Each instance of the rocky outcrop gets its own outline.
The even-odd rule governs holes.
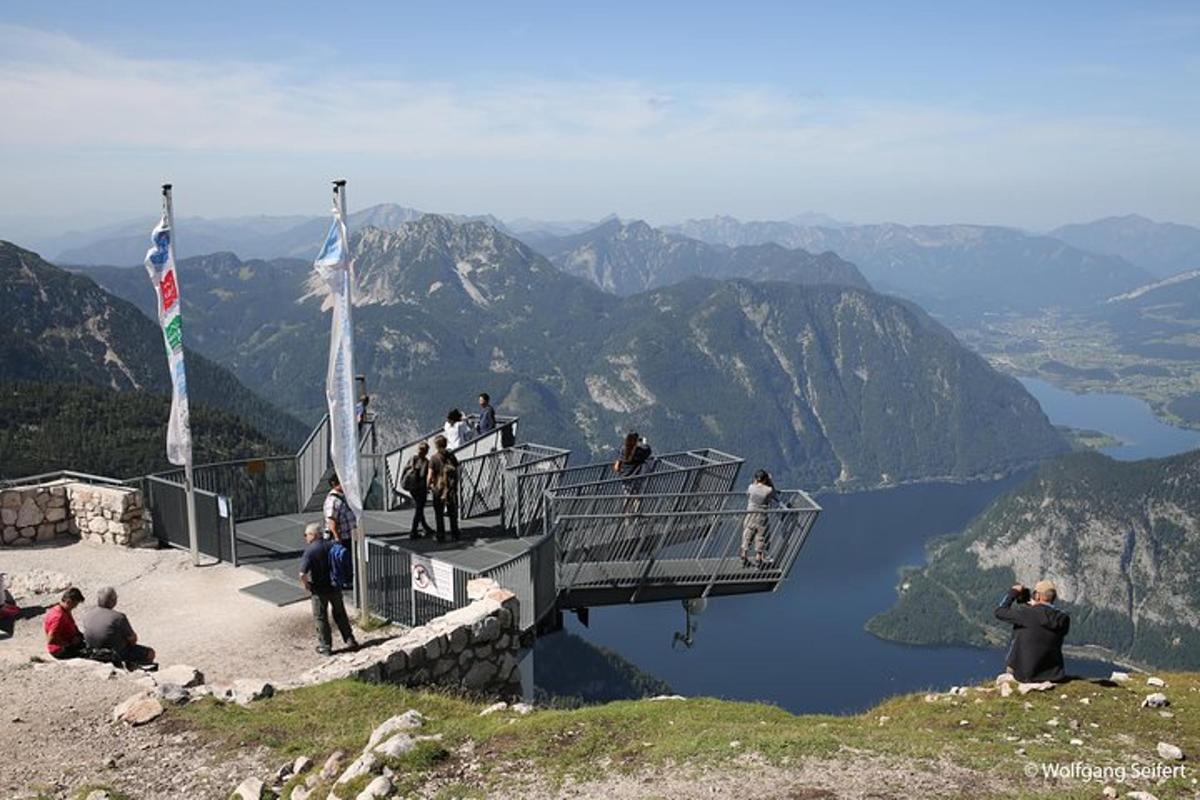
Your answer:
[[[472,603],[378,645],[335,657],[301,676],[297,685],[310,685],[346,678],[411,686],[430,685],[452,687],[475,694],[515,697],[521,692],[517,661],[519,646],[519,604],[516,596],[489,579],[477,579],[470,582],[468,590]]]
[[[996,499],[959,537],[934,543],[927,565],[904,573],[896,607],[870,621],[869,630],[883,637],[915,644],[966,642],[980,644],[1008,642],[1009,628],[996,624],[992,613],[1001,593],[1016,581],[1030,583],[1044,577],[1057,582],[1059,604],[1072,616],[1069,644],[1101,646],[1122,657],[1147,666],[1195,669],[1200,663],[1200,596],[1196,592],[1194,565],[1200,555],[1200,450],[1165,458],[1121,462],[1096,453],[1076,453],[1042,465],[1027,483]]]
[[[141,492],[137,489],[120,486],[101,486],[63,480],[41,484],[0,490],[0,546],[22,546],[50,542],[59,537],[78,536],[89,541],[126,547],[140,546],[150,541],[150,527]]]

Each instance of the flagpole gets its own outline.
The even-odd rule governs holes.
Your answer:
[[[360,616],[360,624],[365,621],[369,614],[366,586],[366,529],[365,508],[362,508],[356,523],[353,545],[354,549],[355,597]],[[347,280],[346,303],[347,327],[353,333],[352,311],[354,279],[353,262],[350,258],[347,225],[346,192],[346,181],[343,179],[333,180],[335,198],[341,219],[343,245],[346,249],[348,279]],[[355,459],[360,459],[358,429],[356,424],[353,445]],[[363,494],[364,488],[359,486],[360,501],[364,500]],[[351,350],[351,361],[354,356]]]
[[[186,461],[184,465],[187,518],[189,541],[189,549],[193,566],[199,566],[200,562],[197,531],[196,514],[191,448],[189,447]],[[172,184],[166,182],[162,187],[167,222],[171,237],[171,246],[177,253],[176,238],[176,232],[173,216]],[[176,267],[176,281],[178,286],[178,272]]]

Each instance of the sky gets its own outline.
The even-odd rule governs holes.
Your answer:
[[[1068,222],[1135,212],[1159,219],[1200,225],[1200,6],[1193,2],[793,3],[411,3],[99,3],[60,1],[0,4],[0,239],[81,228],[158,213],[160,182],[174,182],[177,215],[321,214],[329,208],[329,179],[346,178],[350,210],[389,201],[425,210],[554,220],[597,219],[611,212],[661,223],[725,213],[746,219],[783,219],[811,210],[854,222],[993,223],[1043,230]]]

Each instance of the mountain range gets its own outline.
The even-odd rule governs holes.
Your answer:
[[[1184,272],[1200,269],[1200,228],[1174,223],[1157,222],[1143,216],[1131,215],[1104,218],[1087,223],[1067,225],[1056,229],[1049,234],[1074,246],[1094,252],[1122,257],[1161,278]]]
[[[1158,667],[1200,667],[1200,584],[1195,579],[1200,549],[1200,450],[1169,458],[1122,462],[1094,453],[1074,453],[1043,465],[1028,482],[994,502],[960,535],[941,540],[930,549],[928,565],[905,572],[896,606],[869,622],[869,629],[884,637],[914,644],[995,644],[1008,642],[1009,631],[995,621],[991,613],[1003,592],[1017,580],[1028,584],[1047,576],[1057,583],[1064,608],[1072,615],[1069,645],[1097,645],[1119,656]]]
[[[233,252],[246,259],[288,257],[313,258],[329,227],[329,216],[257,216],[209,219],[194,217],[176,218],[176,228],[181,234],[176,254],[178,258],[224,251]],[[149,234],[153,220],[140,219],[88,231],[67,233],[35,242],[37,249],[50,255],[50,261],[67,266],[112,265],[131,265],[142,263],[149,244]],[[350,214],[346,223],[351,231],[370,226],[392,229],[404,223],[419,219],[425,212],[395,204],[388,203],[368,207]],[[504,224],[490,215],[446,215],[460,221],[479,219],[502,229]]]
[[[640,220],[625,222],[614,218],[586,231],[558,238],[543,238],[535,248],[565,272],[588,279],[604,290],[620,295],[629,295],[670,285],[691,278],[746,278],[754,280],[779,280],[807,284],[832,283],[866,289],[871,287],[854,265],[829,252],[815,255],[800,249],[788,249],[773,243],[732,247],[712,244],[654,228]]]
[[[136,402],[132,396],[145,394],[164,404],[171,388],[160,327],[134,305],[104,291],[90,278],[69,273],[10,243],[0,241],[0,381],[9,387],[6,404],[11,407],[14,397],[53,396],[31,390],[30,385],[59,385],[58,393],[79,393],[89,387],[107,392],[130,393],[130,410]],[[307,432],[305,425],[276,409],[242,385],[229,371],[194,351],[187,352],[190,395],[202,428],[208,412],[214,425],[241,432],[231,436],[254,452],[297,446]],[[147,460],[145,471],[161,465],[163,445],[161,440],[153,450],[142,451]],[[82,437],[93,435],[86,415],[73,421],[60,419],[62,425],[74,424]],[[143,284],[138,289],[153,314],[153,291],[142,269]],[[39,417],[54,420],[62,408],[40,406]],[[208,456],[229,456],[228,448],[213,448]],[[156,419],[159,438],[165,418]],[[209,444],[216,444],[220,437],[205,437]],[[82,464],[65,463],[63,467],[82,468]],[[10,413],[5,424],[15,424]],[[23,387],[14,393],[11,386]]]
[[[690,221],[669,230],[707,242],[732,246],[774,242],[788,248],[802,248],[811,252],[831,251],[856,265],[876,288],[909,298],[948,321],[971,319],[988,312],[1029,311],[1050,307],[1079,308],[1089,306],[1153,280],[1152,274],[1118,256],[1094,254],[1047,236],[1032,235],[1012,228],[972,225],[905,226],[893,224],[845,226],[840,228],[804,226],[786,222],[743,222],[727,217]]]
[[[490,391],[503,412],[522,415],[522,438],[571,447],[579,460],[610,453],[630,426],[648,435],[656,448],[719,447],[739,453],[809,487],[860,487],[941,477],[963,479],[1007,472],[1063,450],[1065,443],[1020,384],[995,372],[912,304],[858,287],[695,278],[623,299],[560,270],[533,249],[487,224],[428,215],[392,230],[366,228],[350,237],[356,272],[356,367],[367,375],[389,443],[437,425],[450,406],[469,404],[480,390]],[[296,261],[246,262],[224,255],[179,264],[190,340],[231,367],[249,386],[307,420],[322,410],[329,323],[307,265]],[[118,295],[136,290],[138,270],[107,268],[87,272]],[[130,298],[150,307],[142,292]]]

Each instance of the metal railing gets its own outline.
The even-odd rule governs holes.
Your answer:
[[[555,542],[552,535],[543,535],[530,549],[499,565],[483,570],[480,574],[493,580],[516,595],[519,602],[519,625],[522,632],[531,629],[547,614],[555,609],[557,602],[557,588],[555,580]]]
[[[190,548],[187,517],[187,496],[182,484],[152,476],[139,479],[145,506],[149,510],[154,536],[164,545],[185,550]],[[234,521],[231,514],[221,514],[221,501],[217,494],[197,487],[194,492],[195,496],[198,550],[205,555],[236,564],[236,547]]]
[[[300,510],[306,507],[310,499],[320,486],[322,479],[331,465],[330,454],[330,422],[328,414],[325,414],[295,456],[296,466],[296,508]]]
[[[61,480],[112,486],[127,486],[140,479],[129,479],[125,480],[67,470],[60,470],[51,472],[0,481],[0,489],[6,489],[17,488]]]
[[[387,511],[398,507],[400,500],[408,497],[400,485],[400,478],[404,467],[416,453],[420,444],[428,443],[431,454],[434,450],[433,439],[444,432],[441,427],[415,438],[385,455],[383,468],[384,506]],[[452,451],[460,462],[497,450],[512,446],[515,442],[518,417],[497,416],[497,429],[471,440]],[[478,422],[478,415],[470,415],[465,418],[472,427]]]
[[[204,464],[193,467],[193,481],[197,489],[232,498],[238,522],[297,512],[296,470],[298,462],[294,456],[275,456]],[[181,467],[148,476],[180,485],[184,484],[185,470]]]
[[[559,497],[587,495],[678,494],[697,492],[726,492],[733,489],[744,459],[710,448],[665,453],[652,457],[638,474],[626,477],[616,476],[612,462],[599,462],[572,467],[561,468],[541,471],[530,470],[531,476],[520,480],[525,484],[512,487],[511,515],[506,505],[505,526],[524,536],[531,524],[542,516],[544,495],[549,492]]]
[[[778,491],[779,505],[765,512],[746,510],[746,494],[729,492],[617,495],[607,494],[569,496],[547,495],[546,529],[555,540],[558,592],[598,589],[631,589],[633,599],[645,589],[690,587],[701,597],[724,585],[777,584],[787,576],[821,509],[806,493],[798,490]],[[762,567],[744,565],[740,555],[744,534],[749,531],[749,551],[752,559],[757,548],[756,533],[761,524],[767,563]]]
[[[443,589],[452,595],[452,600],[414,587],[414,560],[420,561],[425,558],[396,545],[372,538],[366,540],[367,554],[366,570],[368,603],[373,612],[391,622],[411,626],[422,625],[468,603],[466,587],[468,581],[477,574],[443,562],[440,567],[449,574],[452,585]]]
[[[526,444],[513,449],[514,453],[502,474],[502,520],[504,528],[518,536],[528,535],[535,522],[539,519],[542,511],[542,498],[557,476],[566,469],[570,455],[569,450],[533,444]]]

